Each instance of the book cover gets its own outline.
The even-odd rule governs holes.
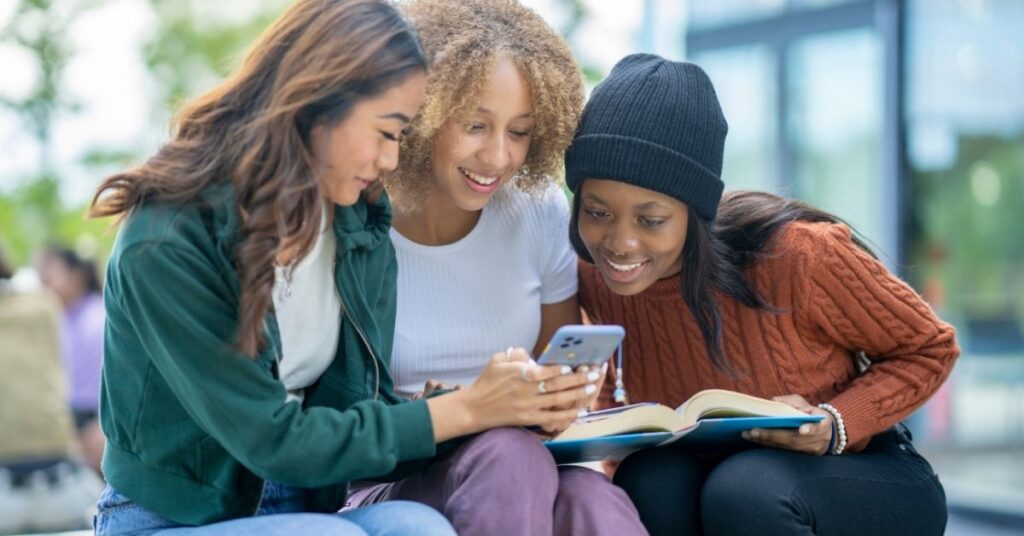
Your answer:
[[[675,410],[656,403],[635,404],[592,413],[578,421],[546,444],[559,463],[620,459],[635,450],[679,442],[680,446],[697,451],[729,452],[758,446],[740,437],[742,431],[757,428],[774,428],[795,429],[804,423],[821,421],[823,416],[807,414],[783,403],[721,389],[710,389],[697,393]]]
[[[697,452],[727,453],[760,446],[741,437],[741,431],[757,428],[795,429],[804,423],[822,421],[822,416],[805,414],[801,416],[771,417],[734,417],[703,419],[692,427],[676,432],[651,432],[629,433],[574,439],[552,439],[545,443],[557,463],[575,463],[608,460],[620,460],[637,450],[677,443],[680,447]]]

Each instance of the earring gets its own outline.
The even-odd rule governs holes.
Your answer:
[[[613,392],[614,401],[618,403],[625,403],[626,399],[626,392],[623,380],[622,357],[622,349],[621,342],[617,349],[617,363],[616,372],[615,389]]]

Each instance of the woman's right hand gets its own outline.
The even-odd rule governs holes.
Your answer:
[[[454,392],[428,399],[436,442],[501,426],[524,426],[537,425],[547,432],[564,429],[574,421],[597,389],[588,372],[573,373],[570,369],[558,365],[540,366],[532,362],[525,350],[515,349],[508,352],[495,354],[473,384]]]

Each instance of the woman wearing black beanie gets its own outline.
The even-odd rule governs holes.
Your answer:
[[[928,462],[917,453],[901,420],[923,404],[947,377],[959,352],[953,328],[940,320],[918,294],[886,269],[839,218],[800,202],[761,192],[723,193],[722,158],[727,125],[710,80],[699,67],[642,54],[625,57],[593,92],[566,158],[566,181],[575,194],[569,235],[580,258],[580,302],[592,321],[625,325],[625,374],[613,379],[633,400],[677,406],[701,389],[722,388],[781,401],[825,419],[796,430],[752,430],[744,436],[752,448],[736,453],[695,453],[671,446],[635,452],[618,467],[613,480],[628,492],[651,534],[942,534],[946,520],[944,492]],[[610,388],[601,397],[602,405],[611,405]]]

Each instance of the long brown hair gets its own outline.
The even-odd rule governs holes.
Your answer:
[[[242,66],[217,87],[185,106],[174,119],[171,140],[139,168],[108,177],[97,189],[89,215],[127,217],[133,208],[151,200],[181,203],[194,199],[207,185],[232,180],[242,231],[234,255],[241,286],[237,348],[254,357],[264,345],[262,322],[272,303],[273,263],[283,237],[294,237],[303,253],[314,243],[322,210],[323,189],[309,144],[310,133],[318,124],[330,127],[339,123],[359,100],[380,94],[426,66],[425,58],[411,27],[389,0],[299,0],[257,39]]]
[[[721,199],[714,224],[709,226],[691,210],[683,256],[684,269],[680,277],[682,294],[701,331],[709,357],[717,368],[729,373],[735,372],[724,354],[720,310],[714,298],[714,292],[721,292],[754,309],[779,313],[754,286],[745,271],[765,256],[774,254],[770,247],[772,239],[785,224],[797,221],[810,222],[847,223],[839,217],[798,200],[759,191],[739,190],[725,193]],[[874,257],[874,254],[865,242],[853,234],[853,242]]]

